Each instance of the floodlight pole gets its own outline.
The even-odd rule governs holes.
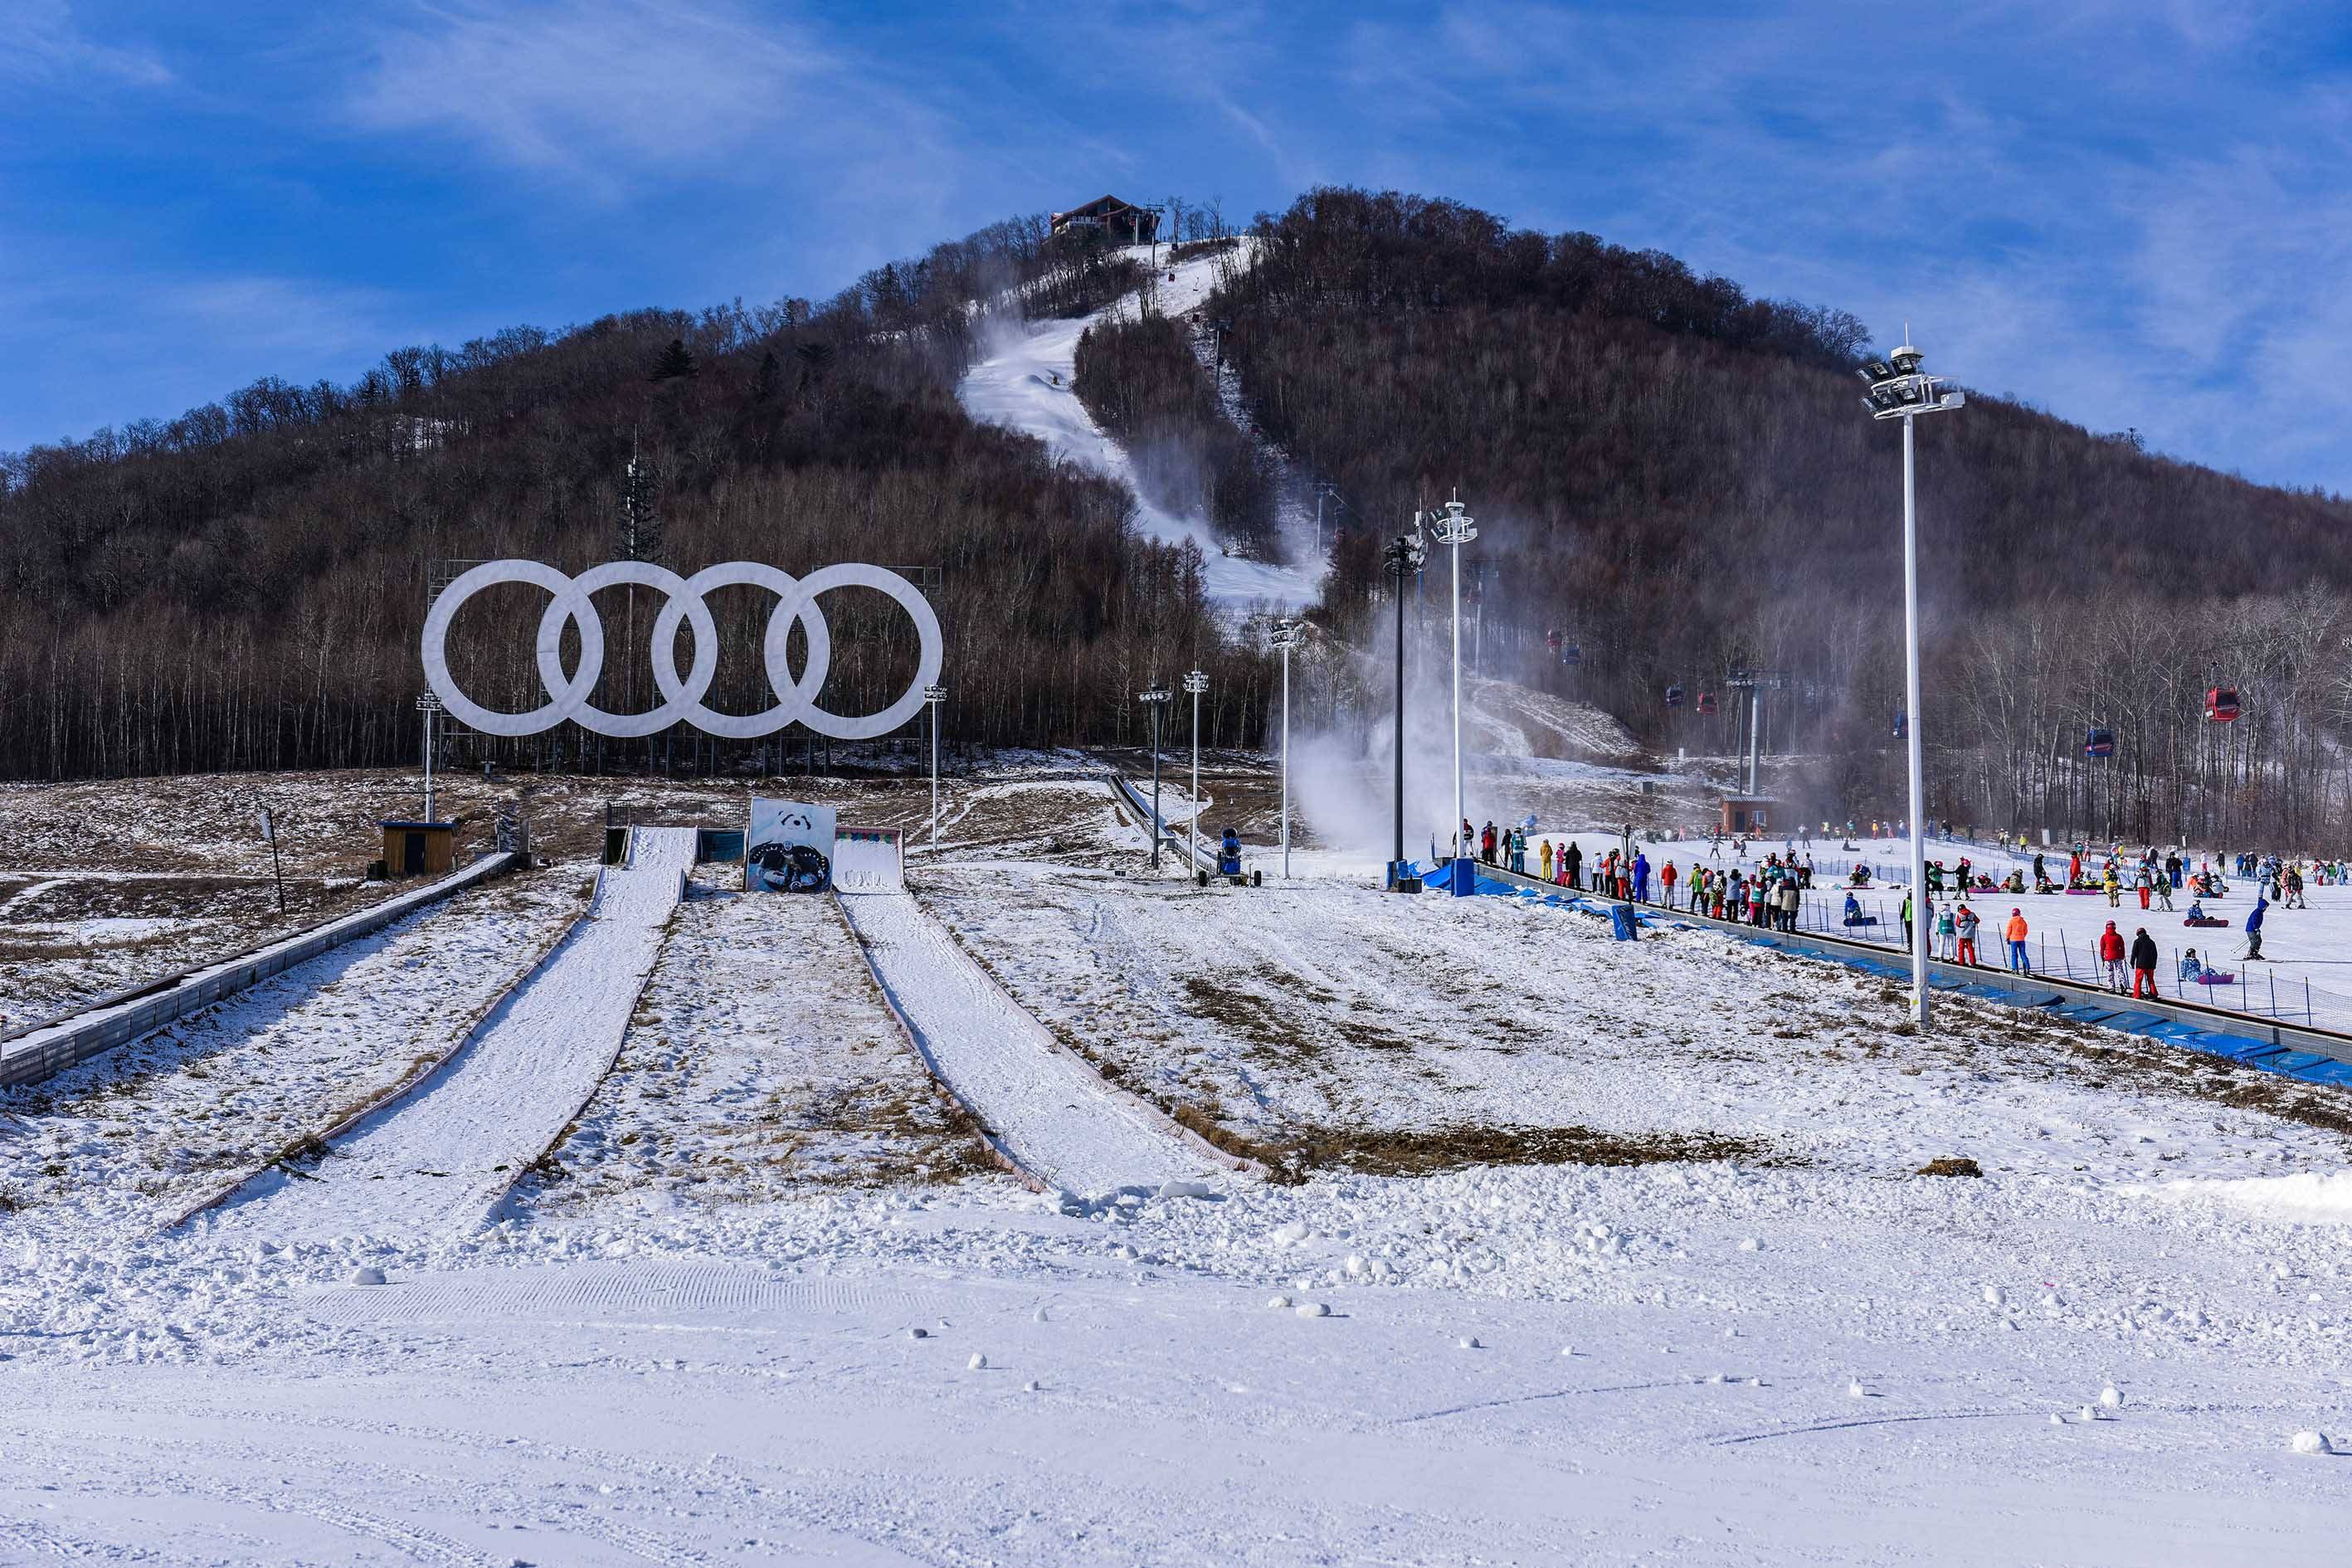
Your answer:
[[[1201,694],[1207,689],[1208,679],[1204,671],[1195,668],[1184,677],[1183,689],[1192,698],[1192,801],[1191,820],[1188,826],[1188,841],[1192,865],[1198,866],[1199,828],[1198,818],[1202,808],[1199,784],[1200,735],[1199,727]]]
[[[1915,467],[1915,420],[1907,414],[1903,418],[1904,556],[1906,648],[1907,758],[1912,957],[1915,1015],[1923,1034],[1929,1026],[1930,998],[1927,972],[1931,924],[1925,902],[1924,761],[1920,631],[1918,612]]]
[[[931,809],[929,833],[929,846],[934,851],[938,848],[940,820],[940,706],[947,694],[945,685],[934,684],[925,689],[925,701],[930,710],[931,727]]]
[[[1384,552],[1384,567],[1395,580],[1396,616],[1395,629],[1395,702],[1393,850],[1390,871],[1390,886],[1396,888],[1403,860],[1404,753],[1406,740],[1404,727],[1404,580],[1420,569],[1426,556],[1417,533],[1399,536]]]
[[[1160,804],[1160,714],[1172,694],[1164,686],[1156,682],[1138,698],[1150,708],[1152,722],[1152,789],[1149,831],[1151,840],[1150,866],[1156,870],[1160,868],[1162,832]]]
[[[1465,821],[1462,731],[1461,592],[1461,546],[1476,537],[1476,531],[1458,498],[1444,503],[1444,510],[1433,518],[1433,533],[1438,542],[1452,546],[1452,675],[1454,805],[1454,832],[1461,833],[1461,825]],[[1456,855],[1467,853],[1467,845],[1457,842]]]
[[[1921,639],[1918,610],[1916,498],[1915,419],[1919,414],[1964,406],[1962,394],[1937,392],[1942,379],[1921,373],[1922,354],[1909,342],[1906,325],[1906,342],[1884,362],[1873,361],[1858,372],[1871,388],[1864,401],[1875,419],[1900,418],[1903,428],[1903,483],[1910,890],[1914,914],[1911,948],[1915,1018],[1922,1033],[1929,1026],[1930,997],[1927,978],[1931,934],[1925,896],[1924,749],[1921,701]]]
[[[428,691],[416,697],[415,707],[420,711],[423,721],[425,799],[424,821],[430,823],[436,820],[434,776],[434,721],[436,714],[442,710],[443,705],[437,694]]]
[[[1282,654],[1281,779],[1281,839],[1283,857],[1283,875],[1286,880],[1290,876],[1290,835],[1288,752],[1288,701],[1291,651],[1297,640],[1301,626],[1297,620],[1285,619],[1276,623],[1273,638]]]

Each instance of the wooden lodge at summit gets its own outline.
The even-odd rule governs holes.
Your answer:
[[[1161,214],[1156,209],[1137,206],[1109,194],[1069,210],[1050,213],[1049,225],[1053,234],[1097,232],[1104,244],[1139,245],[1155,242]]]

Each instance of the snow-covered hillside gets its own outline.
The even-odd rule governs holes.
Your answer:
[[[1144,865],[1144,840],[1091,760],[1033,756],[950,785],[941,849],[913,858],[913,898],[853,924],[820,901],[743,893],[706,867],[685,905],[622,897],[589,961],[539,969],[582,996],[579,1050],[496,1078],[500,1115],[457,1117],[478,1136],[413,1140],[405,1169],[311,1148],[264,1203],[160,1229],[196,1193],[331,1118],[497,999],[579,908],[585,858],[498,884],[0,1104],[0,1425],[17,1461],[0,1474],[0,1561],[315,1563],[1308,1564],[2332,1563],[2352,1518],[2334,1447],[2352,1435],[2352,1095],[2049,1017],[1953,999],[1924,1038],[1882,981],[1696,930],[1616,943],[1602,922],[1507,899],[1395,898],[1339,874],[1207,888]],[[454,1226],[436,1188],[500,1162],[509,1123],[555,1148],[491,1222]],[[1265,1163],[1266,1179],[1192,1159],[1149,1116],[1130,1146],[1101,1112],[1139,1103]],[[810,795],[911,826],[929,795],[909,781],[807,781]],[[1265,774],[1226,754],[1203,779],[1212,818],[1262,823]],[[958,1027],[960,1008],[986,1033],[1026,1035],[1030,1063],[918,1050]],[[1095,1191],[1032,1192],[988,1162],[997,1137]],[[654,812],[686,816],[699,788],[610,781]],[[614,1071],[587,1087],[562,1064],[611,1048],[589,1026],[623,1029]]]
[[[1055,457],[1133,485],[1132,461],[1121,445],[1104,432],[1081,404],[1073,388],[1076,342],[1088,326],[1112,312],[1139,308],[1131,295],[1087,317],[1024,322],[1004,317],[989,319],[980,327],[985,353],[959,383],[958,398],[972,417],[1036,436]],[[1206,557],[1206,587],[1212,601],[1231,611],[1310,605],[1319,596],[1315,574],[1247,561],[1225,554],[1205,519],[1173,515],[1139,494],[1135,525],[1151,538],[1171,542],[1192,540]],[[1215,288],[1221,258],[1212,254],[1161,268],[1150,289],[1157,310],[1176,317],[1197,308]],[[1127,253],[1149,264],[1150,247],[1135,247]],[[1246,248],[1236,252],[1245,265]]]

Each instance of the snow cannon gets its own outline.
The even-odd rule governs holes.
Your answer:
[[[1229,826],[1223,832],[1218,844],[1216,867],[1218,875],[1226,879],[1234,887],[1262,887],[1263,872],[1254,868],[1244,872],[1242,845],[1236,829]],[[1391,867],[1390,885],[1393,890],[1418,890],[1419,880],[1409,862],[1400,862]],[[1196,885],[1204,888],[1208,885],[1210,873],[1205,869],[1198,869],[1195,874]],[[1405,879],[1411,879],[1415,885],[1409,889],[1399,885]]]

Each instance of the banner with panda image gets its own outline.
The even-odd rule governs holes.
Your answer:
[[[747,837],[746,867],[748,889],[818,893],[830,887],[836,820],[835,808],[795,802],[753,798]]]

